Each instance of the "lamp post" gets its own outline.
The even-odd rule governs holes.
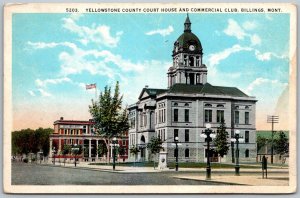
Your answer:
[[[73,152],[75,156],[75,160],[74,164],[76,168],[77,163],[77,161],[76,163],[77,159],[76,156],[77,158],[77,154],[79,150],[79,147],[78,149],[77,144],[74,144],[73,148],[72,146],[72,152]]]
[[[175,149],[176,153],[175,151],[176,157],[176,161],[175,170],[178,171],[178,142],[179,138],[177,137],[175,137]]]
[[[212,140],[213,137],[214,139],[216,135],[214,134],[216,133],[211,130],[211,124],[206,124],[206,128],[204,132],[202,131],[201,137],[206,138],[207,146],[207,159],[206,174],[206,178],[207,180],[211,179],[211,173],[210,156],[210,143]]]
[[[239,169],[240,171],[239,160],[239,142],[241,142],[244,140],[242,139],[243,137],[239,135],[240,133],[240,131],[238,130],[236,130],[234,135],[231,139],[232,142],[236,142],[236,146],[235,159],[235,175],[238,176],[240,175]]]
[[[116,147],[120,145],[117,143],[117,139],[118,138],[114,137],[112,142],[113,143],[109,145],[112,146],[113,146],[113,171],[115,171],[115,165],[116,151]]]

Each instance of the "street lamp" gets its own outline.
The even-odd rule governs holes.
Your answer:
[[[240,131],[238,130],[236,130],[234,135],[231,139],[232,142],[236,142],[236,146],[235,161],[235,175],[238,176],[240,175],[239,169],[240,171],[239,160],[239,142],[241,142],[244,140],[242,139],[243,137],[239,135],[240,133]]]
[[[215,136],[216,136],[214,131],[211,130],[211,124],[207,123],[209,124],[206,124],[206,128],[204,132],[202,131],[201,137],[206,138],[205,140],[207,143],[207,159],[206,176],[206,180],[211,179],[211,173],[210,156],[210,143]]]
[[[113,143],[109,145],[112,146],[113,146],[113,170],[115,170],[115,165],[116,151],[116,147],[119,146],[118,141],[117,143],[117,139],[118,138],[114,137],[112,142]]]
[[[72,152],[74,153],[75,157],[75,162],[74,163],[76,168],[76,163],[77,165],[76,160],[77,154],[79,150],[79,147],[78,149],[77,144],[73,144],[75,145],[72,147]]]
[[[179,138],[177,137],[175,137],[175,144],[176,148],[175,146],[176,161],[175,170],[178,171],[178,142]]]

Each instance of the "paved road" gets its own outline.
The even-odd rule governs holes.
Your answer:
[[[174,178],[171,176],[182,174],[184,173],[164,172],[142,173],[127,173],[115,172],[115,173],[96,170],[91,170],[79,168],[69,168],[48,166],[32,164],[18,163],[12,163],[12,185],[224,185],[224,183],[189,180]],[[201,174],[205,177],[204,173],[196,173]]]

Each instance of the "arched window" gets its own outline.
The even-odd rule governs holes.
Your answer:
[[[189,156],[189,149],[185,149],[185,157],[188,158]]]
[[[239,106],[235,106],[235,109],[239,109]]]
[[[184,106],[189,106],[188,102],[187,104],[186,102]]]
[[[212,105],[210,104],[205,104],[205,107],[212,107]]]
[[[219,104],[218,106],[217,104],[217,107],[222,108],[224,108],[224,105]]]
[[[249,106],[245,106],[245,109],[249,109]]]
[[[178,106],[178,103],[174,103],[174,106]]]
[[[141,144],[145,144],[145,138],[142,134],[141,139]]]
[[[249,158],[249,149],[246,149],[245,152],[245,158]]]

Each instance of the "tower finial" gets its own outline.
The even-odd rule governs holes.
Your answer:
[[[188,13],[187,12],[187,16],[184,24],[184,32],[191,32],[191,24]]]

